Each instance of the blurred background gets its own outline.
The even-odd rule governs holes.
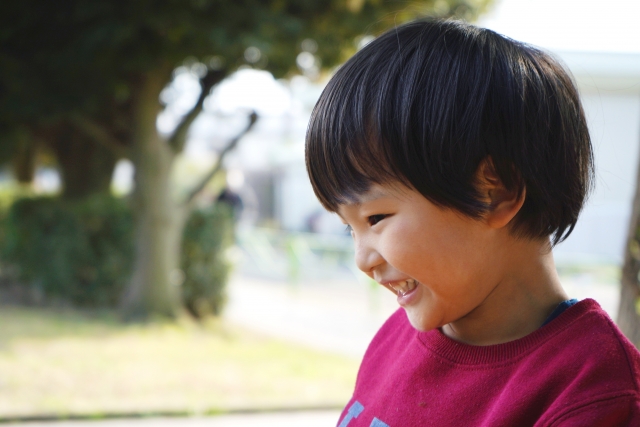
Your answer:
[[[385,29],[422,15],[462,18],[550,51],[572,71],[581,94],[596,154],[597,185],[572,235],[554,250],[563,283],[572,298],[595,298],[637,345],[640,341],[638,210],[632,208],[637,185],[640,130],[640,3],[633,0],[588,1],[566,0],[305,1],[119,0],[8,0],[0,8],[0,421],[148,416],[184,416],[256,411],[315,411],[291,425],[311,425],[310,418],[331,426],[352,390],[359,361],[377,328],[398,307],[394,297],[356,270],[351,239],[335,216],[324,211],[316,200],[304,169],[304,136],[310,113],[327,80],[341,63]],[[329,422],[316,411],[329,411]]]

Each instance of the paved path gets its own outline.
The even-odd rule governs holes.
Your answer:
[[[336,425],[339,415],[338,411],[320,411],[316,412],[304,412],[234,415],[225,415],[213,417],[171,418],[127,419],[96,421],[67,421],[51,423],[47,422],[42,422],[11,424],[2,424],[3,427],[178,427],[182,426],[189,427],[332,427]]]
[[[281,282],[273,282],[245,277],[234,277],[229,286],[229,302],[224,314],[226,320],[266,334],[304,344],[319,349],[343,354],[361,359],[372,337],[389,315],[398,308],[395,296],[382,287],[373,288],[356,282],[349,282],[307,283],[294,286]]]
[[[395,296],[382,287],[374,288],[352,281],[298,284],[295,288],[283,282],[273,282],[239,276],[235,276],[229,285],[229,303],[225,312],[225,318],[233,322],[269,335],[297,342],[321,349],[361,358],[370,340],[386,318],[398,308]],[[619,297],[618,287],[614,284],[599,283],[590,276],[562,277],[563,286],[571,298],[595,298],[615,320]]]

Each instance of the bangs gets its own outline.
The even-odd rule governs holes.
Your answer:
[[[480,114],[477,105],[482,103],[486,88],[476,84],[452,83],[453,77],[462,75],[466,63],[435,44],[446,44],[439,28],[416,22],[384,34],[363,48],[338,70],[324,90],[311,115],[306,138],[306,166],[314,192],[323,206],[330,211],[337,211],[340,205],[354,202],[374,184],[399,183],[416,190],[438,206],[451,206],[472,217],[479,217],[488,208],[480,200],[472,181],[476,168],[485,155],[481,148],[471,149],[468,140],[477,140],[480,132],[477,126],[456,126],[452,112],[472,118]],[[447,42],[465,35],[447,34]],[[477,32],[476,28],[462,25],[465,31]],[[457,27],[457,23],[449,21],[448,26]],[[468,120],[478,125],[479,120]],[[468,98],[460,102],[461,95]]]
[[[335,212],[340,205],[355,202],[359,196],[367,192],[373,184],[383,184],[398,181],[406,185],[410,185],[403,175],[396,173],[396,162],[386,143],[382,139],[379,123],[374,112],[382,110],[371,96],[372,90],[362,83],[372,79],[367,68],[351,69],[343,69],[338,72],[358,74],[344,79],[334,78],[329,83],[313,111],[307,131],[306,144],[306,166],[315,194],[325,209]]]
[[[593,154],[586,121],[576,88],[570,76],[558,62],[544,52],[486,30],[458,21],[424,20],[405,24],[383,34],[361,49],[336,72],[322,93],[312,113],[306,135],[305,161],[312,186],[318,199],[327,210],[336,212],[342,205],[355,202],[375,184],[400,184],[419,192],[431,202],[441,207],[453,209],[471,218],[480,218],[491,208],[485,195],[480,194],[476,179],[479,163],[489,159],[505,189],[525,195],[524,203],[510,226],[515,235],[536,238],[552,236],[555,245],[571,234],[593,181]]]

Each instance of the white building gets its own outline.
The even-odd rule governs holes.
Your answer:
[[[640,141],[640,53],[616,53],[572,52],[566,51],[555,53],[573,73],[581,95],[591,134],[596,160],[596,186],[572,235],[554,250],[560,262],[594,262],[621,263],[636,180]],[[254,88],[248,69],[236,82],[246,93],[247,103],[257,103],[261,119],[252,132],[229,159],[226,166],[244,175],[244,186],[241,190],[257,222],[275,224],[286,230],[306,232],[312,219],[320,229],[328,232],[339,233],[345,229],[336,218],[328,214],[318,215],[322,210],[313,193],[307,177],[304,162],[304,137],[308,116],[323,87],[300,77],[288,83],[276,81],[257,71]],[[201,129],[191,139],[214,141],[213,146],[220,145],[243,126],[245,118],[241,114],[233,119],[203,117]],[[205,158],[195,150],[197,158]],[[232,94],[238,88],[228,88]]]
[[[558,55],[572,71],[578,85],[587,118],[595,154],[596,170],[596,186],[572,235],[554,250],[559,261],[588,261],[621,262],[636,183],[640,141],[640,54],[619,53],[561,52]]]
[[[554,250],[559,262],[592,262],[621,263],[636,180],[640,141],[640,54],[621,53],[560,52],[556,54],[573,73],[581,95],[593,143],[596,165],[596,186],[572,235]],[[298,133],[290,136],[295,139],[272,166],[275,173],[274,184],[275,204],[274,215],[283,228],[291,230],[304,230],[306,226],[305,220],[320,209],[313,195],[307,179],[303,158],[302,127],[298,126]],[[336,220],[325,219],[323,228],[339,232],[340,226]],[[308,89],[317,94],[317,89]],[[307,118],[302,114],[299,119]]]

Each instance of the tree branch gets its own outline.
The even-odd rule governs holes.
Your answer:
[[[249,122],[245,129],[233,138],[229,142],[220,153],[215,164],[209,172],[204,177],[189,193],[184,203],[186,205],[191,203],[195,198],[205,187],[210,180],[221,170],[224,159],[229,152],[235,148],[244,135],[245,135],[252,129],[258,118],[258,114],[253,110],[249,116]]]
[[[116,138],[111,135],[104,126],[93,120],[82,115],[74,113],[69,115],[68,118],[69,122],[86,135],[90,137],[94,141],[113,151],[117,157],[130,157],[129,150]]]
[[[202,112],[204,101],[213,87],[214,86],[225,78],[227,74],[226,70],[222,69],[220,70],[209,70],[206,75],[200,79],[201,93],[196,103],[193,107],[183,118],[169,139],[169,143],[175,153],[178,153],[182,151],[186,142],[186,138],[190,127],[197,117]]]

